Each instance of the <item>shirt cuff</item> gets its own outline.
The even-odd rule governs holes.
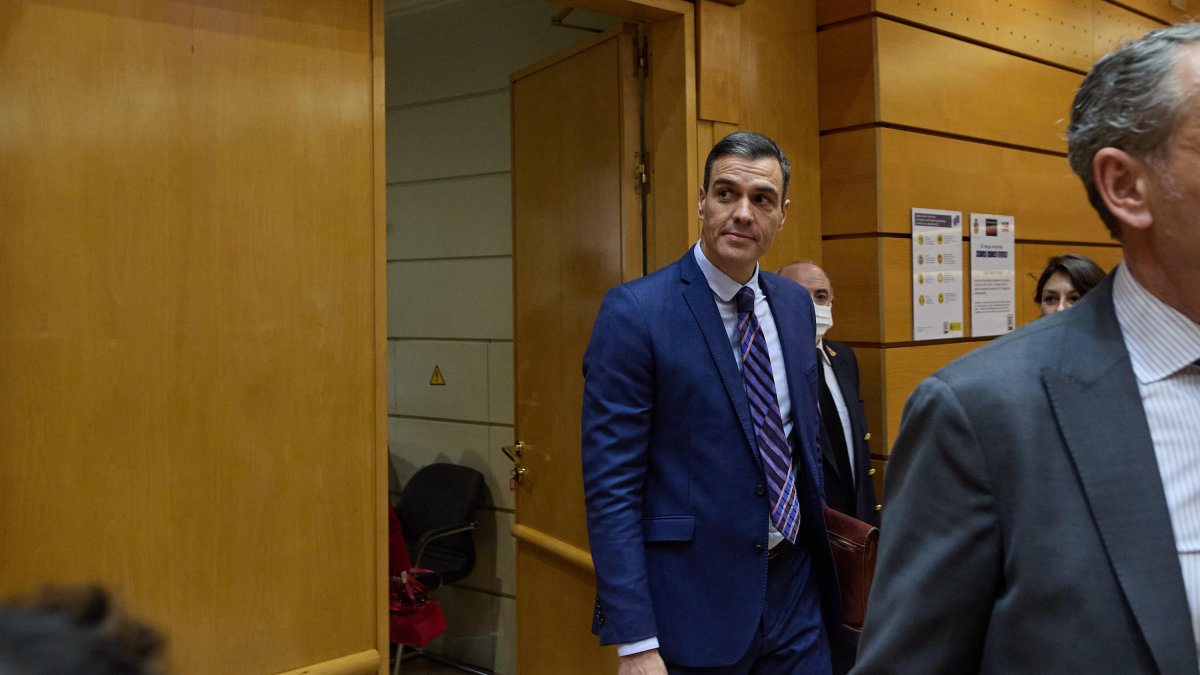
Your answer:
[[[617,652],[619,656],[627,656],[659,648],[659,643],[656,636],[631,643],[618,645]]]

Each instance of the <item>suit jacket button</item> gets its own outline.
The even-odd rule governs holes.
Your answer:
[[[875,468],[871,468],[867,471],[868,476],[873,476],[877,473]]]
[[[758,484],[755,488],[755,494],[758,496],[765,496],[766,492],[764,485]]]
[[[876,512],[880,512],[882,509],[882,505],[880,504],[876,504],[874,508],[874,509]]]
[[[871,434],[872,433],[868,432],[864,435],[864,439],[865,441],[869,441],[871,438]]]
[[[756,544],[754,547],[754,551],[756,554],[760,554],[764,552],[766,549],[764,545],[760,544]]]

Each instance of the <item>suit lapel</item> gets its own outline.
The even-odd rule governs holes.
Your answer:
[[[846,406],[850,406],[849,400],[853,398],[857,402],[857,393],[851,385],[857,386],[856,380],[849,368],[849,363],[840,350],[834,350],[830,344],[825,342],[825,352],[829,358],[832,369],[838,381],[839,389],[847,401]]]
[[[828,344],[823,344],[824,353],[829,357],[832,371],[848,410],[850,405],[847,399],[847,387],[843,384],[847,378],[844,372],[844,364]],[[821,443],[823,453],[830,467],[844,486],[853,488],[849,476],[843,476],[840,471],[839,464],[829,440],[824,438],[825,442]],[[844,430],[839,429],[831,431],[825,428],[825,433],[844,433]],[[823,368],[823,364],[818,361],[817,368]],[[852,446],[848,451],[853,452]],[[853,429],[850,434],[853,438]]]
[[[1157,463],[1135,378],[1113,310],[1111,277],[1065,317],[1062,368],[1043,370],[1043,380],[1051,405],[1103,542],[1112,568],[1161,673],[1197,673],[1197,659],[1188,606],[1168,511]]]
[[[727,393],[756,462],[761,461],[758,454],[743,381],[732,352],[733,348],[713,298],[713,293],[694,258],[694,253],[690,248],[680,261],[680,271],[684,297],[706,343],[720,379]]]

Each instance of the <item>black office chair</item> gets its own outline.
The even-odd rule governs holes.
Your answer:
[[[443,583],[452,583],[466,577],[472,570],[475,563],[475,550],[471,531],[479,527],[473,516],[482,496],[484,480],[480,472],[468,467],[445,463],[436,463],[420,468],[403,488],[397,510],[412,563],[417,568],[430,569],[439,575]],[[410,653],[407,658],[422,657],[467,672],[479,675],[491,675],[486,671],[448,660],[419,649]],[[400,663],[401,648],[397,655],[396,673]]]

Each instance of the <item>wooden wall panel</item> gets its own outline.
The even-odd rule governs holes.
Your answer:
[[[912,342],[911,208],[922,207],[1014,215],[1017,224],[1016,299],[1018,323],[1031,321],[1039,309],[1029,298],[1046,257],[1069,250],[1090,255],[1107,269],[1121,257],[1066,162],[1064,132],[1075,90],[1091,63],[1118,44],[1183,16],[1165,0],[862,0],[830,2],[817,6],[821,144],[820,149],[824,265],[835,285],[836,337],[857,344],[869,419],[888,446],[893,442],[905,399],[919,380],[955,357],[988,341],[970,338],[969,243],[964,242],[964,340],[927,343]]]
[[[739,14],[741,51],[736,75],[740,84],[741,109],[737,116],[739,124],[703,119],[697,121],[697,173],[702,177],[704,161],[713,143],[737,129],[758,131],[776,140],[787,153],[792,170],[789,192],[790,205],[785,225],[762,262],[763,269],[774,270],[797,258],[821,258],[819,139],[817,133],[817,107],[816,50],[813,0],[756,0],[731,8],[721,8]],[[694,216],[695,227],[692,242],[698,237],[699,225]]]
[[[646,87],[646,129],[651,145],[648,149],[651,157],[650,192],[647,201],[648,218],[646,238],[647,255],[646,270],[652,271],[676,260],[698,237],[696,206],[699,184],[695,160],[697,149],[695,66],[693,58],[695,39],[693,9],[686,3],[680,3],[679,12],[650,24],[646,27],[652,62]]]
[[[868,30],[861,21],[837,26],[819,33],[821,98],[820,123],[822,131],[873,123],[893,124],[1055,152],[1065,152],[1062,122],[1081,78],[1074,73],[885,19],[871,19],[877,47],[873,60]],[[876,70],[877,106],[869,109],[872,70]]]
[[[879,121],[1052,151],[1065,152],[1062,121],[1082,78],[1073,73],[895,22],[878,20],[877,28],[880,100]]]
[[[884,128],[881,132],[881,215],[880,230],[905,234],[911,231],[910,207],[918,206],[1010,215],[1015,216],[1020,237],[1064,241],[1107,241],[1106,231],[1095,226],[1097,218],[1087,199],[1082,183],[1071,171],[1066,157]]]
[[[1102,0],[1094,0],[1094,9],[1095,13],[1094,26],[1093,62],[1105,54],[1128,40],[1138,38],[1150,31],[1163,26],[1164,22],[1154,20]],[[1186,20],[1180,16],[1175,21]],[[1145,5],[1152,4],[1146,1]]]
[[[817,68],[820,99],[819,114],[819,126],[822,132],[873,123],[879,119],[879,95],[876,44],[876,20],[867,18],[840,25],[820,32],[817,37]]]
[[[1033,299],[1038,278],[1045,267],[1048,258],[1066,253],[1077,253],[1090,257],[1107,272],[1111,270],[1122,258],[1122,249],[1114,242],[1104,246],[1091,246],[1032,243],[1018,243],[1015,259],[1017,282],[1015,291],[1018,323],[1022,325],[1040,317],[1040,309]],[[1097,216],[1093,226],[1107,232]]]
[[[1013,0],[1005,3],[992,0],[875,0],[873,9],[877,15],[896,18],[987,45],[1084,73],[1096,59],[1124,40],[1138,37],[1164,23],[1102,0]],[[844,20],[867,13],[852,3],[821,3],[839,7],[822,12],[818,19],[821,24]]]
[[[861,237],[823,241],[824,266],[835,288],[840,339],[853,342],[884,343],[903,343],[912,341],[912,265],[910,240],[906,237]],[[963,313],[969,331],[969,307]]]
[[[876,8],[879,12],[1007,50],[1084,72],[1094,60],[1092,0],[1008,0],[999,3],[994,0],[877,0]]]
[[[54,3],[0,3],[0,99],[4,99],[0,256],[0,596],[28,591],[42,583],[98,582],[112,589],[131,612],[166,631],[173,673],[272,673],[350,657],[352,671],[381,654],[383,513],[383,310],[382,107],[376,26],[382,3],[302,0],[234,3],[137,1],[104,5],[66,0]]]
[[[1174,6],[1171,0],[1094,0],[1099,10],[1103,4],[1126,7],[1154,18],[1163,23],[1172,23],[1188,21],[1198,13],[1200,13],[1200,3],[1196,0],[1183,0],[1184,8],[1180,9]]]
[[[823,266],[833,285],[836,329],[832,336],[841,341],[878,343],[883,341],[881,296],[882,288],[881,259],[883,247],[896,248],[888,245],[888,239],[872,237],[828,240],[823,242]],[[909,267],[911,263],[905,262],[905,269]]]
[[[1166,0],[1136,0],[1122,3],[1103,0],[1015,0],[1004,2],[985,0],[860,0],[853,2],[822,2],[818,4],[818,26],[824,26],[871,14],[898,19],[1084,73],[1097,58],[1125,40],[1138,37],[1155,28],[1168,23],[1188,20],[1187,14],[1171,7]]]
[[[527,603],[527,620],[530,626],[548,627],[548,630],[517,630],[517,673],[569,673],[577,675],[599,675],[617,672],[618,658],[613,647],[597,649],[597,638],[591,632],[591,614],[577,611],[579,607],[592,607],[596,603],[594,573],[588,574],[569,559],[547,551],[524,541],[518,541],[518,597],[524,593],[525,579],[536,579],[540,588],[554,589],[554,596],[545,595]],[[546,664],[547,654],[556,656],[554,663]]]
[[[1071,172],[1065,157],[894,129],[867,128],[824,135],[821,140],[822,182],[822,218],[825,236],[882,232],[905,234],[910,233],[910,208],[918,206],[1015,215],[1021,237],[1069,242],[1105,242],[1108,233],[1093,226],[1097,219],[1078,178]]]
[[[791,203],[785,225],[762,262],[764,269],[775,270],[793,259],[820,255],[820,205],[817,77],[816,73],[817,47],[815,39],[815,0],[753,0],[738,7],[742,26],[741,49],[742,99],[741,128],[765,133],[779,143],[788,155],[792,170],[789,196]]]
[[[864,405],[868,431],[872,436],[868,443],[873,456],[882,458],[886,457],[888,448],[884,434],[883,420],[886,400],[883,371],[884,357],[885,350],[880,346],[863,346],[854,347],[860,371],[860,392]],[[841,308],[837,294],[837,286],[835,285],[834,317],[835,323],[829,334],[832,339],[844,339],[839,322],[841,318]]]
[[[816,20],[818,26],[824,26],[833,23],[863,16],[873,11],[874,0],[818,0],[816,8]]]
[[[693,10],[692,3],[687,0],[571,0],[563,4],[631,21],[637,21],[651,24],[685,15],[691,20]]]
[[[879,152],[881,128],[872,127],[825,134],[820,139],[821,205],[822,232],[824,236],[872,233],[884,231],[879,209],[881,184],[881,177]]]
[[[708,154],[715,143],[729,134],[738,130],[738,125],[704,120],[697,120],[696,164],[697,184],[702,186],[704,167]],[[694,243],[699,236],[699,220],[693,203],[693,219],[696,223],[694,235],[691,241]]]
[[[741,35],[740,10],[735,7],[718,3],[713,0],[696,0],[697,39],[697,64],[698,112],[700,119],[737,124],[741,115]]]
[[[888,348],[854,347],[860,363],[861,388],[867,412],[867,421],[873,435],[872,452],[884,457],[889,454],[899,428],[904,405],[914,389],[922,380],[953,360],[984,344],[988,341],[964,341],[923,344]],[[875,366],[868,370],[863,364]]]

